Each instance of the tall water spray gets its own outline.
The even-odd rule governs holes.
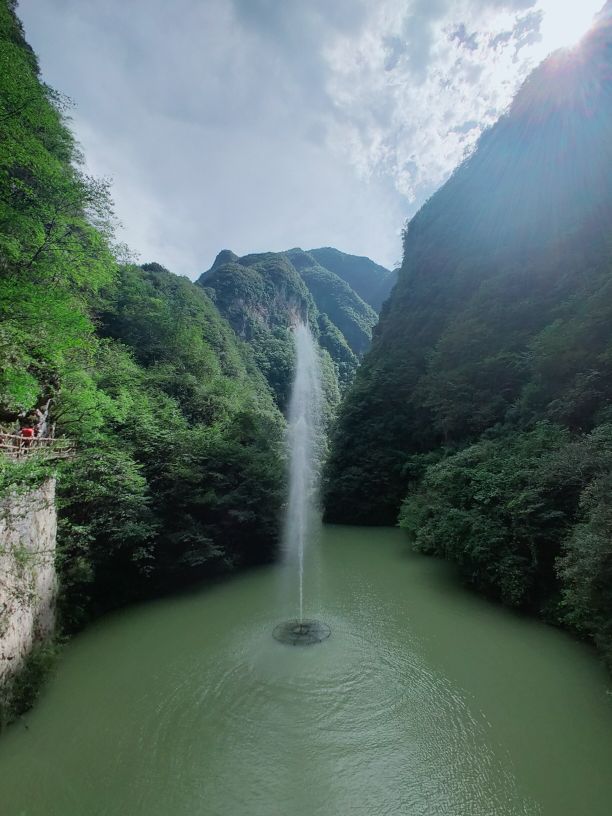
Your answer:
[[[294,330],[294,338],[296,354],[296,367],[289,409],[289,425],[288,438],[290,459],[289,494],[285,532],[285,545],[291,561],[297,561],[299,586],[299,619],[303,620],[304,602],[303,592],[304,576],[304,553],[312,528],[317,489],[318,473],[317,461],[321,406],[321,388],[318,353],[309,328],[300,322]]]
[[[288,416],[288,441],[290,465],[289,478],[289,498],[285,526],[285,550],[289,565],[297,565],[299,618],[279,625],[274,633],[278,640],[296,645],[318,642],[329,634],[329,629],[317,621],[304,621],[304,563],[305,551],[312,533],[315,518],[320,458],[322,393],[318,351],[308,326],[300,323],[293,329],[296,354],[296,365]]]

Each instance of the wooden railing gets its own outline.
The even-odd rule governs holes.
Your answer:
[[[71,441],[63,438],[45,437],[25,437],[19,434],[6,434],[0,433],[0,452],[11,458],[18,459],[24,458],[34,453],[40,453],[48,458],[59,459],[71,457],[75,452],[75,447]]]

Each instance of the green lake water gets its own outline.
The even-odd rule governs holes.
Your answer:
[[[449,566],[408,552],[401,531],[327,527],[311,554],[306,573],[306,613],[331,625],[332,637],[320,645],[299,648],[279,644],[270,636],[275,623],[294,615],[295,578],[280,567],[265,568],[182,596],[123,611],[98,623],[70,644],[36,708],[0,738],[0,816],[424,816],[609,816],[612,812],[612,698],[609,680],[592,651],[564,634],[481,600],[461,587]]]

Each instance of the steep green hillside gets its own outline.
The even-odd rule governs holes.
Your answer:
[[[327,315],[339,330],[355,355],[362,356],[370,346],[373,326],[378,322],[377,313],[341,278],[316,262],[310,254],[298,249],[291,249],[286,255],[306,285],[319,311]]]
[[[319,264],[335,274],[343,280],[367,303],[378,313],[391,291],[397,279],[396,272],[387,269],[377,264],[366,257],[351,255],[330,247],[326,247],[307,251]]]
[[[81,173],[78,150],[64,120],[62,99],[39,80],[37,61],[8,2],[0,2],[0,359],[0,430],[14,432],[51,398],[51,419],[77,446],[77,456],[62,466],[59,484],[60,521],[59,554],[61,622],[65,630],[74,629],[105,609],[200,578],[271,558],[277,541],[283,493],[283,421],[247,347],[239,341],[201,288],[153,264],[142,267],[122,264],[112,244],[112,212],[106,187]],[[40,478],[49,470],[43,462],[13,463],[0,454],[0,487],[4,492],[23,482]]]
[[[268,253],[238,258],[227,249],[219,253],[212,267],[198,281],[211,295],[221,313],[227,318],[238,335],[252,346],[258,366],[270,384],[280,408],[284,411],[288,401],[293,369],[293,346],[290,329],[299,320],[308,319],[322,349],[329,404],[331,408],[338,402],[339,394],[353,379],[358,363],[358,358],[369,346],[372,329],[377,320],[376,313],[338,276],[321,266],[308,254],[298,248],[282,253]]]
[[[80,169],[78,152],[71,134],[63,124],[64,103],[60,96],[39,81],[37,59],[25,41],[21,26],[5,1],[0,6],[0,420],[9,419],[20,409],[29,407],[45,395],[45,389],[71,367],[71,356],[82,353],[90,342],[93,329],[87,313],[87,300],[115,274],[115,261],[109,245],[112,217],[106,186],[87,177]]]
[[[518,94],[508,114],[483,136],[476,150],[407,226],[399,281],[382,313],[373,344],[346,400],[336,431],[327,477],[326,510],[329,520],[392,524],[406,495],[401,519],[420,549],[454,558],[474,585],[515,605],[531,608],[595,636],[603,646],[611,643],[612,598],[606,578],[612,569],[612,557],[602,542],[612,529],[604,485],[610,480],[612,368],[612,244],[609,231],[612,202],[612,40],[610,20],[601,22],[576,52],[558,52],[534,71]]]

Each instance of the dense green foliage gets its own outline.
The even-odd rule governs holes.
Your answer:
[[[30,407],[71,365],[71,357],[86,351],[91,342],[92,326],[87,316],[86,298],[111,279],[115,263],[108,245],[111,214],[105,185],[86,177],[79,169],[79,156],[69,131],[62,123],[62,104],[57,95],[39,81],[36,59],[24,40],[21,28],[5,2],[0,5],[0,360],[0,413]]]
[[[200,578],[271,558],[276,547],[283,494],[283,420],[248,348],[240,342],[202,289],[154,264],[141,267],[122,263],[112,245],[112,215],[105,185],[85,177],[57,95],[40,82],[36,61],[7,2],[0,4],[0,420],[6,430],[16,430],[19,414],[29,413],[52,397],[52,419],[59,433],[75,441],[78,455],[61,467],[58,487],[60,606],[62,627],[70,631],[105,609]],[[3,490],[35,483],[49,466],[31,459],[13,465],[3,460],[1,472]]]
[[[91,605],[97,610],[142,593],[157,592],[193,579],[272,558],[277,541],[278,516],[282,498],[282,421],[257,370],[203,292],[187,280],[176,277],[154,263],[143,268],[123,267],[113,285],[105,291],[98,317],[101,340],[95,362],[91,398],[96,407],[83,417],[68,391],[57,399],[56,414],[67,432],[80,439],[87,449],[68,469],[61,484],[64,585],[74,590],[65,594],[65,619],[82,614],[76,603]]]
[[[530,76],[507,114],[483,136],[475,151],[407,226],[399,280],[382,313],[373,344],[348,395],[335,434],[326,487],[327,517],[337,521],[392,523],[406,494],[400,519],[420,549],[453,558],[474,585],[514,605],[537,610],[594,637],[603,649],[611,650],[612,590],[610,582],[609,504],[604,497],[610,474],[610,398],[612,394],[612,247],[608,222],[612,204],[612,40],[610,23],[601,22],[578,51],[555,54]]]
[[[346,282],[355,293],[378,313],[389,295],[397,279],[397,273],[377,264],[366,257],[350,255],[329,247],[307,250],[308,254],[321,266],[329,270]]]
[[[612,594],[610,590],[612,583],[612,481],[609,470],[593,481],[583,493],[581,500],[581,519],[566,542],[564,555],[558,563],[558,573],[562,583],[563,619],[571,627],[585,636],[591,636],[603,654],[608,666],[612,666]]]
[[[372,330],[377,321],[377,313],[360,298],[348,284],[334,273],[318,264],[311,255],[299,249],[288,250],[286,255],[306,285],[319,311],[327,316],[341,333],[354,354],[361,356],[370,346]]]
[[[272,389],[279,407],[284,412],[288,403],[294,363],[291,327],[298,321],[308,321],[321,349],[328,406],[331,415],[339,399],[339,394],[352,382],[358,363],[358,358],[369,346],[372,328],[376,321],[376,314],[342,279],[318,264],[311,256],[298,248],[284,253],[266,253],[239,258],[227,249],[219,253],[211,269],[202,275],[198,282],[209,292],[219,310],[228,320],[238,335],[252,346],[257,364]]]
[[[210,271],[202,276],[199,282],[211,296],[220,312],[226,317],[238,336],[250,344],[259,367],[273,390],[279,407],[284,411],[288,403],[294,362],[294,353],[290,327],[295,320],[305,320],[312,304],[308,291],[291,265],[282,257],[270,253],[265,255],[249,256],[242,262],[234,261],[224,264],[217,261]]]
[[[580,515],[580,497],[612,469],[612,425],[601,426],[591,434],[575,438],[565,429],[544,421],[531,430],[512,434],[497,432],[427,468],[421,481],[404,502],[399,523],[409,531],[419,550],[448,557],[460,564],[467,579],[479,589],[510,604],[544,612],[553,619],[563,613],[559,608],[545,610],[541,604],[560,603],[557,575],[557,560],[564,542]]]

